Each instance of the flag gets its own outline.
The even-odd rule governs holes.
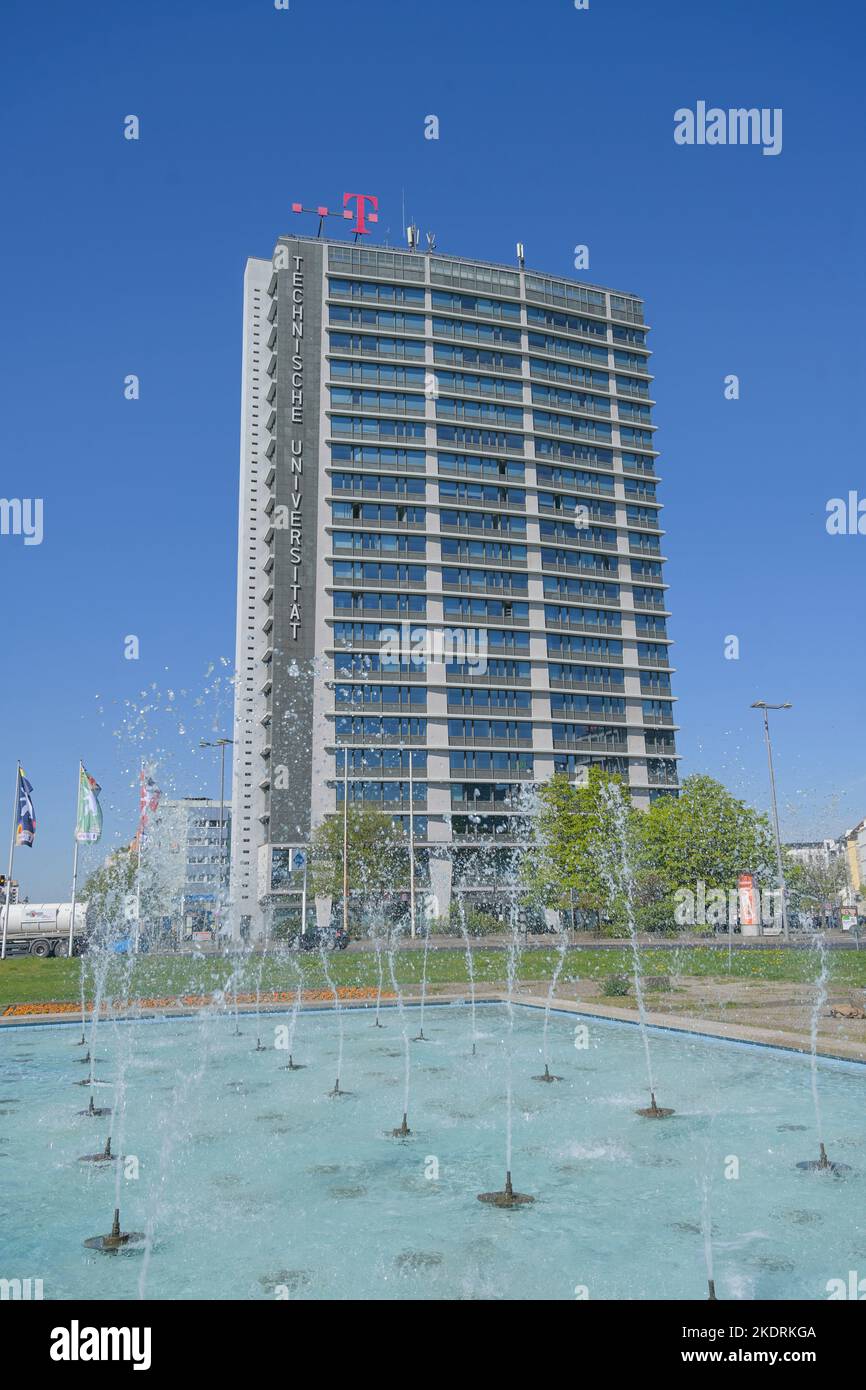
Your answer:
[[[140,807],[139,836],[143,832],[147,824],[148,812],[156,812],[161,796],[161,791],[157,786],[152,777],[146,775],[143,767],[140,774]]]
[[[35,838],[36,822],[32,799],[32,786],[24,775],[23,771],[19,765],[18,771],[17,802],[18,809],[17,814],[16,845],[32,847]]]
[[[80,769],[75,840],[79,842],[97,842],[101,837],[103,821],[102,811],[98,799],[101,788],[94,778],[88,774],[82,764]]]

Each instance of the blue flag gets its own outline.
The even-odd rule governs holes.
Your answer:
[[[18,790],[17,794],[18,812],[18,819],[16,837],[16,846],[24,845],[32,847],[35,838],[36,822],[32,799],[32,786],[24,775],[23,771],[19,765],[18,774]]]

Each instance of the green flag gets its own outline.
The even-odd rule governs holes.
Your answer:
[[[102,832],[103,817],[98,798],[101,788],[94,778],[87,773],[83,765],[81,765],[79,787],[75,839],[79,842],[94,842],[99,840]]]

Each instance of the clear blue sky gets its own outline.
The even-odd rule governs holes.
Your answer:
[[[442,0],[428,7],[392,0],[294,0],[286,13],[265,0],[148,0],[147,5],[18,3],[4,10],[0,80],[3,169],[0,457],[3,495],[45,499],[42,546],[0,536],[5,677],[0,688],[0,856],[4,869],[16,756],[35,785],[37,848],[18,852],[16,866],[32,899],[67,896],[76,760],[81,756],[105,788],[106,836],[96,856],[134,831],[136,758],[161,754],[165,785],[192,794],[217,791],[216,761],[197,752],[198,736],[230,731],[234,615],[241,293],[245,257],[269,254],[277,234],[303,226],[290,203],[337,205],[344,190],[378,192],[382,214],[376,239],[401,239],[401,207],[448,252],[510,262],[522,238],[530,266],[569,275],[577,242],[590,245],[588,280],[640,293],[647,301],[654,361],[684,771],[707,770],[763,807],[768,796],[755,697],[795,702],[775,723],[784,836],[834,835],[866,813],[863,735],[864,638],[862,597],[866,537],[826,535],[826,500],[866,486],[860,416],[864,377],[863,10],[849,1],[596,0],[582,13],[568,0]],[[718,107],[783,107],[783,153],[766,158],[757,147],[685,148],[673,143],[674,110],[703,100]],[[141,400],[123,401],[123,377],[141,376]],[[724,400],[723,377],[740,375],[741,400]],[[123,660],[125,635],[140,637],[140,661]],[[137,144],[122,138],[128,113],[142,121]],[[423,139],[424,116],[440,117],[440,140]],[[740,660],[723,659],[726,635],[739,636]]]

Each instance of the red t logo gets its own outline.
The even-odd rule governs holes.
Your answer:
[[[344,218],[349,219],[355,216],[357,220],[353,229],[357,234],[369,234],[369,228],[365,223],[365,204],[370,203],[372,209],[368,215],[368,220],[370,224],[378,222],[378,196],[365,194],[343,193]],[[352,200],[356,200],[356,208],[354,213],[346,207]]]

